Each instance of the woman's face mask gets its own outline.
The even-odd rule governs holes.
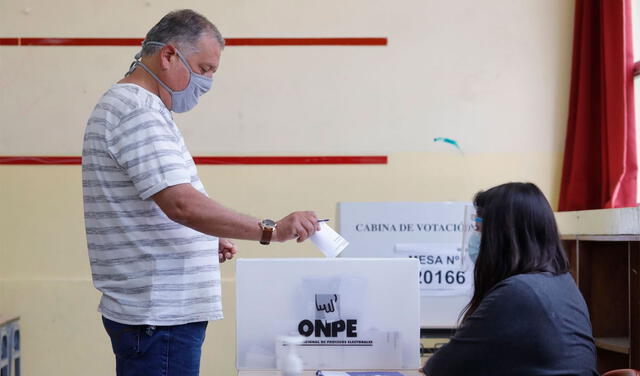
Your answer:
[[[158,76],[154,73],[145,65],[139,61],[139,55],[136,55],[136,60],[132,65],[130,72],[138,65],[144,69],[166,90],[170,93],[171,97],[172,111],[179,113],[187,112],[193,108],[198,102],[200,96],[210,90],[212,85],[212,79],[203,75],[197,74],[193,71],[185,58],[180,51],[177,51],[178,56],[190,73],[189,83],[185,89],[178,91],[173,90],[160,80]],[[154,42],[146,42],[145,45],[151,45],[164,46],[166,43]]]
[[[470,235],[467,247],[468,254],[472,261],[475,263],[478,257],[480,251],[481,237],[481,230],[482,218],[476,216],[474,220],[475,222],[476,230]]]
[[[475,263],[478,257],[480,249],[481,237],[481,233],[478,231],[474,231],[471,235],[468,242],[467,251],[469,256],[471,260]]]

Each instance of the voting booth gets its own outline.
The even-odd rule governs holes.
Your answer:
[[[473,206],[470,202],[342,202],[338,204],[339,224],[339,233],[351,243],[339,256],[346,258],[376,257],[385,258],[411,258],[419,260],[420,268],[416,282],[419,286],[421,297],[421,328],[435,330],[445,330],[455,328],[461,311],[469,301],[473,292],[473,276],[474,264],[465,250],[465,240],[475,228],[473,220],[475,213]]]
[[[418,281],[419,262],[413,259],[238,259],[236,263],[237,335],[237,370],[278,370],[278,360],[287,349],[279,337],[284,336],[301,336],[303,341],[297,350],[306,370],[329,369],[351,370],[366,369],[416,369],[419,365],[420,295]]]

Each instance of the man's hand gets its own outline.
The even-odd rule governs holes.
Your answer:
[[[302,242],[308,238],[321,228],[315,213],[310,211],[305,211],[303,212],[296,212],[292,213],[278,221],[273,238],[274,241],[282,242],[293,239],[297,239],[298,242]]]
[[[235,245],[231,240],[223,238],[219,238],[219,263],[223,263],[227,260],[231,260],[235,255],[237,253],[237,249]]]

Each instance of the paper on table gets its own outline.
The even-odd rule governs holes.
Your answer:
[[[310,237],[310,240],[329,258],[334,258],[342,252],[350,243],[324,222],[320,222],[320,230]]]

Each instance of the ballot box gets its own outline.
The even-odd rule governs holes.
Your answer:
[[[419,262],[415,259],[239,259],[236,263],[237,370],[278,370],[278,361],[287,350],[285,345],[279,338],[283,336],[300,336],[304,341],[297,349],[305,370],[328,369],[389,369],[416,369],[419,365],[420,306],[419,275]]]

